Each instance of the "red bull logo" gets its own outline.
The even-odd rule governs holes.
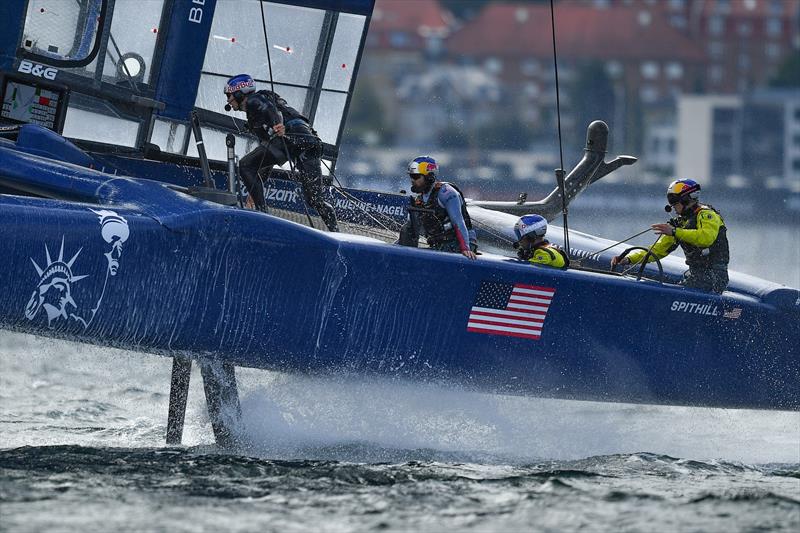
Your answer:
[[[433,162],[420,162],[418,167],[419,169],[419,174],[426,175],[437,170],[437,164]]]

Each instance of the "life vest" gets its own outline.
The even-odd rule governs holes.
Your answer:
[[[455,229],[446,209],[440,206],[438,202],[438,196],[442,186],[446,184],[451,186],[459,193],[463,218],[468,231],[472,229],[471,220],[468,213],[463,195],[459,189],[451,183],[436,181],[433,186],[427,202],[423,201],[422,193],[412,199],[409,211],[417,213],[429,245],[435,245],[455,239],[456,235]],[[468,235],[463,237],[468,240]]]
[[[729,261],[729,246],[727,238],[727,230],[723,219],[716,239],[708,248],[703,248],[683,242],[677,241],[684,253],[686,260],[686,264],[691,268],[696,268],[709,269],[713,267],[723,267],[727,268]],[[679,228],[688,229],[697,229],[697,218],[703,210],[711,210],[722,218],[719,211],[709,205],[697,205],[687,217],[681,217],[678,221]]]
[[[287,101],[275,92],[268,90],[262,90],[255,93],[264,97],[275,106],[282,115],[284,124],[290,121],[298,118],[303,120],[310,125],[308,118],[303,115],[294,108],[288,105]]]
[[[523,260],[529,261],[535,264],[540,264],[550,266],[557,268],[568,269],[570,262],[568,255],[562,249],[546,240],[543,241],[526,250],[521,248],[518,251],[518,257]],[[537,261],[531,261],[536,251],[542,251],[549,257],[549,261],[545,263]]]
[[[286,126],[287,133],[309,133],[307,142],[302,136],[294,136],[286,140],[290,142],[295,141],[307,144],[315,144],[320,142],[315,133],[309,124],[308,119],[287,104],[286,100],[272,91],[262,90],[248,96],[246,111],[248,129],[263,142],[269,142],[271,138],[271,129],[275,124],[282,123]],[[280,159],[280,149],[275,148],[278,159]]]

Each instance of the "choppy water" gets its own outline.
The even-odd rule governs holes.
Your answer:
[[[0,531],[362,531],[366,530],[467,531],[800,531],[800,413],[766,412],[602,404],[485,395],[395,383],[331,382],[258,371],[238,371],[244,418],[251,447],[225,451],[214,446],[198,374],[193,375],[183,447],[164,447],[170,360],[0,332]]]

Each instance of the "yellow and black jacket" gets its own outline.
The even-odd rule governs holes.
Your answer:
[[[726,227],[722,218],[718,211],[711,206],[696,205],[688,216],[682,216],[670,221],[676,227],[674,236],[662,235],[653,246],[651,250],[654,255],[660,259],[666,256],[680,246],[683,250],[686,258],[686,262],[690,269],[727,269],[729,261],[729,250]],[[647,252],[641,251],[631,253],[628,257],[632,263],[640,263]],[[656,260],[650,255],[647,262]]]
[[[569,259],[565,252],[545,240],[528,250],[521,250],[518,254],[520,258],[534,264],[539,265],[552,267],[556,268],[565,269],[569,266]]]

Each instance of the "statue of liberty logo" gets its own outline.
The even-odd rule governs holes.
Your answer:
[[[62,236],[61,246],[57,260],[52,260],[46,244],[45,249],[47,264],[45,268],[40,267],[31,257],[32,264],[41,278],[26,306],[25,314],[28,319],[33,320],[38,313],[40,309],[44,309],[47,316],[48,326],[52,326],[53,320],[60,318],[67,318],[67,307],[77,307],[72,295],[72,285],[88,276],[73,274],[72,267],[82,249],[79,249],[69,261],[64,261],[64,240]]]
[[[101,306],[110,277],[116,276],[119,270],[123,244],[128,240],[130,234],[128,224],[125,218],[110,210],[90,210],[99,217],[102,239],[111,246],[104,255],[107,261],[106,273],[101,294],[86,318],[77,314],[78,307],[73,296],[73,285],[88,276],[74,274],[72,268],[82,249],[78,250],[69,260],[64,260],[64,239],[63,235],[58,259],[52,260],[48,247],[45,243],[46,266],[42,268],[31,258],[33,264],[40,279],[26,307],[25,316],[32,321],[42,308],[46,312],[49,327],[54,327],[53,322],[62,318],[71,318],[82,324],[85,329],[89,327]]]

